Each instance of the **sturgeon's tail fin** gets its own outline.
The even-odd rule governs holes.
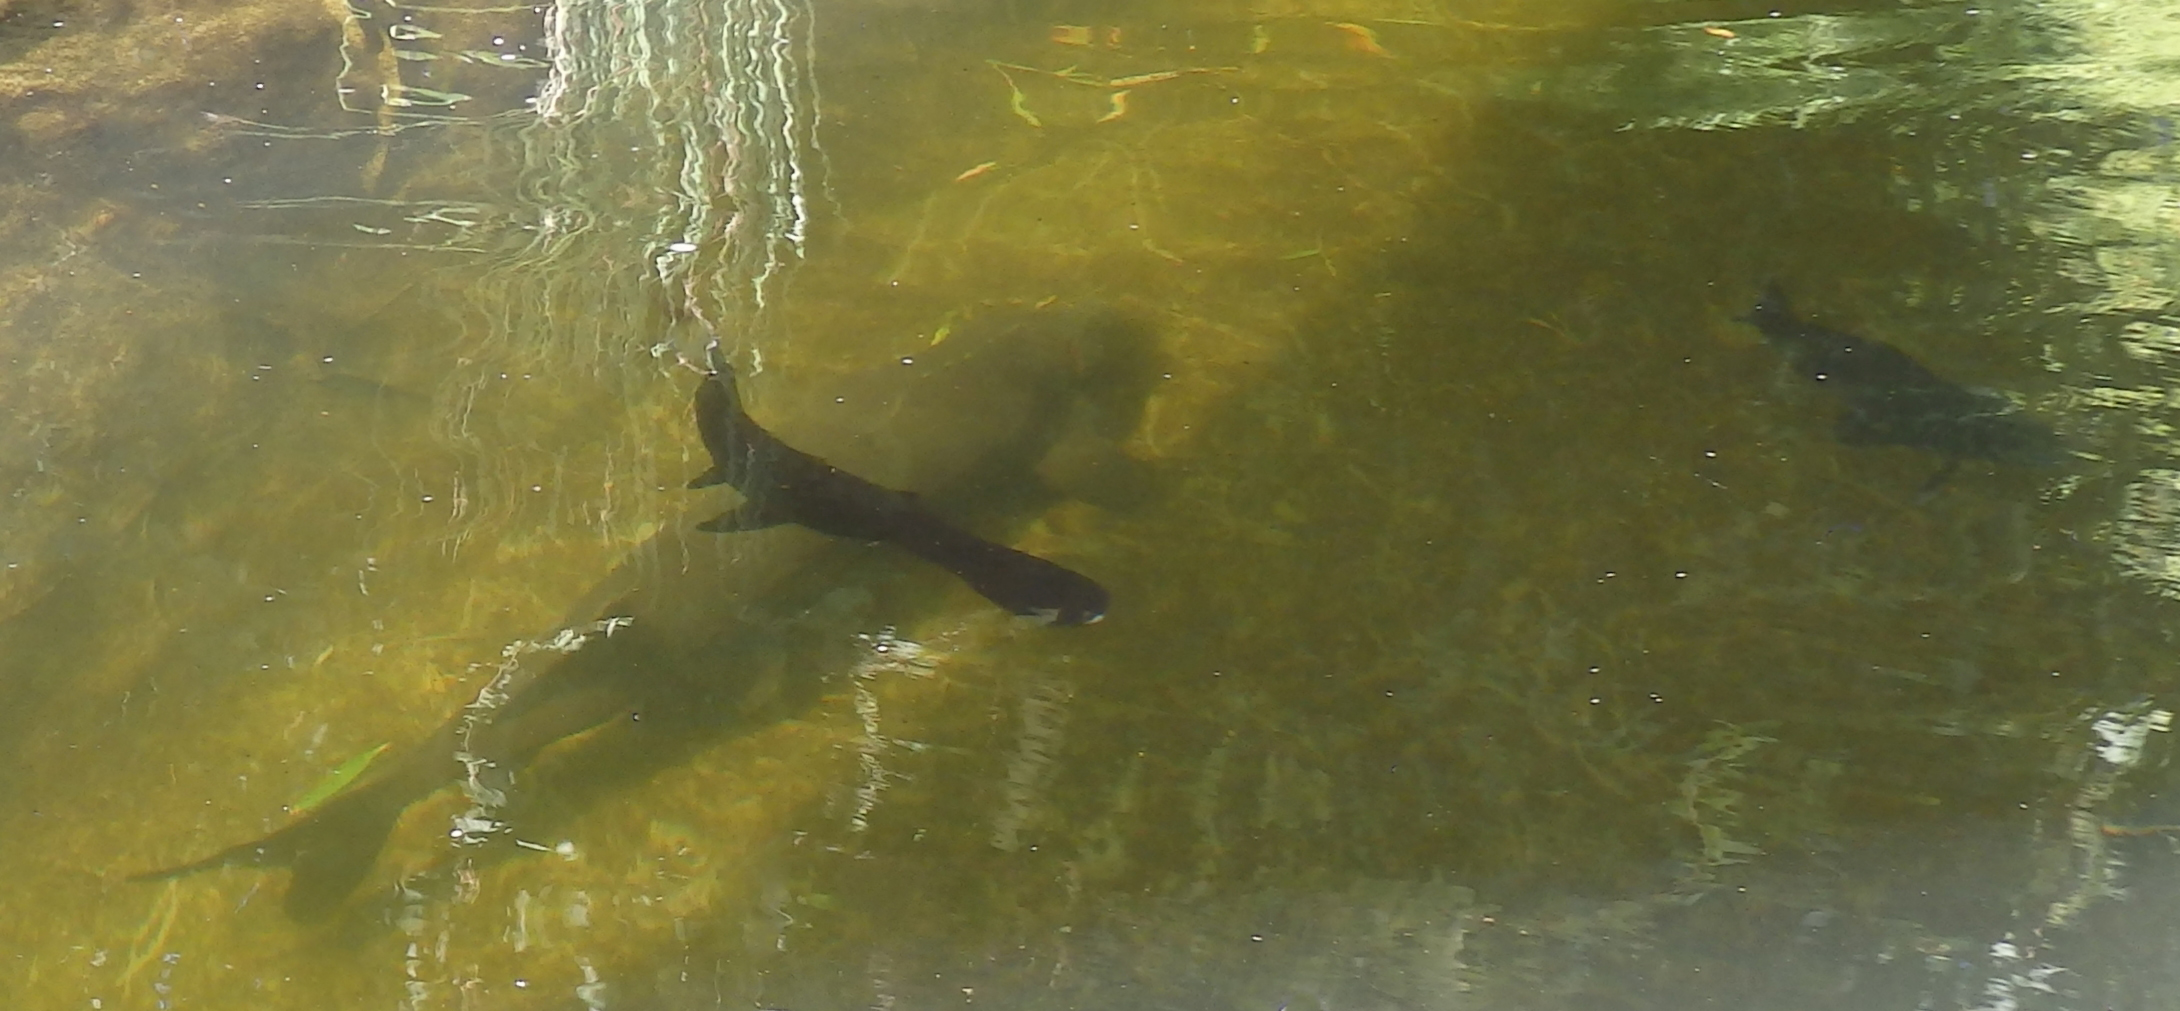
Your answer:
[[[707,373],[694,394],[693,411],[700,438],[713,462],[713,466],[687,484],[692,490],[732,482],[734,465],[756,424],[745,413],[736,384],[736,376],[726,361],[718,343],[714,341],[707,346]]]

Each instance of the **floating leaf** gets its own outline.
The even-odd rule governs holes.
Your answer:
[[[468,100],[472,97],[465,94],[389,84],[381,86],[381,97],[384,104],[400,107],[449,107]]]
[[[524,69],[540,69],[547,68],[551,65],[545,61],[512,53],[506,53],[483,50],[463,50],[458,55],[466,61],[489,66]]]
[[[348,759],[290,805],[291,812],[298,815],[306,813],[327,801],[344,789],[366,771],[375,759],[389,747],[390,742],[384,742]]]

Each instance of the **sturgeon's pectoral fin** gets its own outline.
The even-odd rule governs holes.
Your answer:
[[[697,530],[710,533],[728,533],[754,531],[795,522],[792,517],[780,514],[779,510],[764,509],[751,502],[696,525]]]
[[[700,489],[728,483],[729,479],[726,470],[723,466],[715,465],[689,481],[686,487],[690,489]]]

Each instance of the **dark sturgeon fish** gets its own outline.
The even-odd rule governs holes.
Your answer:
[[[978,537],[942,521],[912,495],[880,486],[788,445],[756,424],[742,408],[734,376],[721,362],[713,346],[713,368],[695,394],[694,411],[700,436],[715,465],[688,485],[693,489],[728,484],[745,494],[743,505],[696,527],[707,532],[754,531],[782,524],[797,524],[840,538],[894,544],[951,572],[988,599],[1011,612],[1062,625],[1087,624],[1102,619],[1110,600],[1107,591],[1091,579],[1057,564]]]
[[[886,483],[878,486],[793,449],[748,421],[723,375],[708,378],[699,391],[700,430],[724,470],[750,499],[730,527],[743,530],[757,517],[780,522],[726,539],[670,523],[572,611],[568,628],[589,630],[578,648],[530,654],[423,742],[383,757],[358,782],[278,832],[186,864],[137,875],[132,880],[158,880],[228,866],[292,869],[284,907],[298,921],[324,920],[368,877],[394,828],[411,805],[458,781],[502,791],[517,772],[530,779],[515,806],[489,813],[528,822],[534,786],[596,795],[675,762],[723,735],[785,717],[815,699],[831,654],[883,619],[842,602],[917,576],[853,539],[884,539],[948,566],[1002,605],[1087,621],[1103,611],[1104,591],[1068,570],[984,541],[933,518],[941,512],[977,528],[1001,528],[1060,497],[1042,478],[1072,445],[1109,443],[1133,427],[1154,372],[1145,333],[1110,311],[1061,309],[996,313],[964,324],[944,343],[902,364],[820,382],[787,430],[798,442]],[[1067,476],[1100,482],[1117,466]],[[509,841],[498,824],[475,836]]]
[[[1794,315],[1782,290],[1774,283],[1745,318],[1768,340],[1785,349],[1800,372],[1830,389],[1843,405],[1834,431],[1841,442],[1851,445],[1897,445],[1938,453],[1946,463],[1929,484],[1941,483],[1963,460],[1976,459],[2007,465],[2038,467],[2058,465],[2064,460],[2063,444],[2051,429],[1995,394],[1973,390],[1941,378],[1902,351],[1884,343],[1828,329]]]

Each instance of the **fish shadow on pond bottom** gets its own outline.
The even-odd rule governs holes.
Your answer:
[[[1086,577],[973,532],[1003,533],[1063,497],[1081,497],[1064,479],[1117,485],[1128,478],[1124,454],[1079,449],[1132,431],[1158,370],[1147,331],[1113,309],[1061,308],[985,312],[913,362],[828,378],[776,437],[743,414],[730,378],[715,370],[701,381],[695,410],[715,467],[696,483],[735,482],[747,501],[710,531],[681,521],[667,525],[574,608],[555,646],[513,656],[494,685],[425,740],[374,764],[356,783],[279,831],[195,861],[131,877],[155,881],[223,867],[291,868],[286,911],[304,922],[328,919],[370,875],[389,836],[413,804],[461,781],[475,804],[453,833],[488,850],[512,851],[508,822],[554,821],[732,734],[788,717],[819,697],[826,673],[847,670],[860,634],[925,612],[944,583],[884,542],[936,563],[1011,610],[1080,625],[1104,616],[1106,591]],[[1044,462],[1065,447],[1068,460],[1097,462],[1055,476]]]

